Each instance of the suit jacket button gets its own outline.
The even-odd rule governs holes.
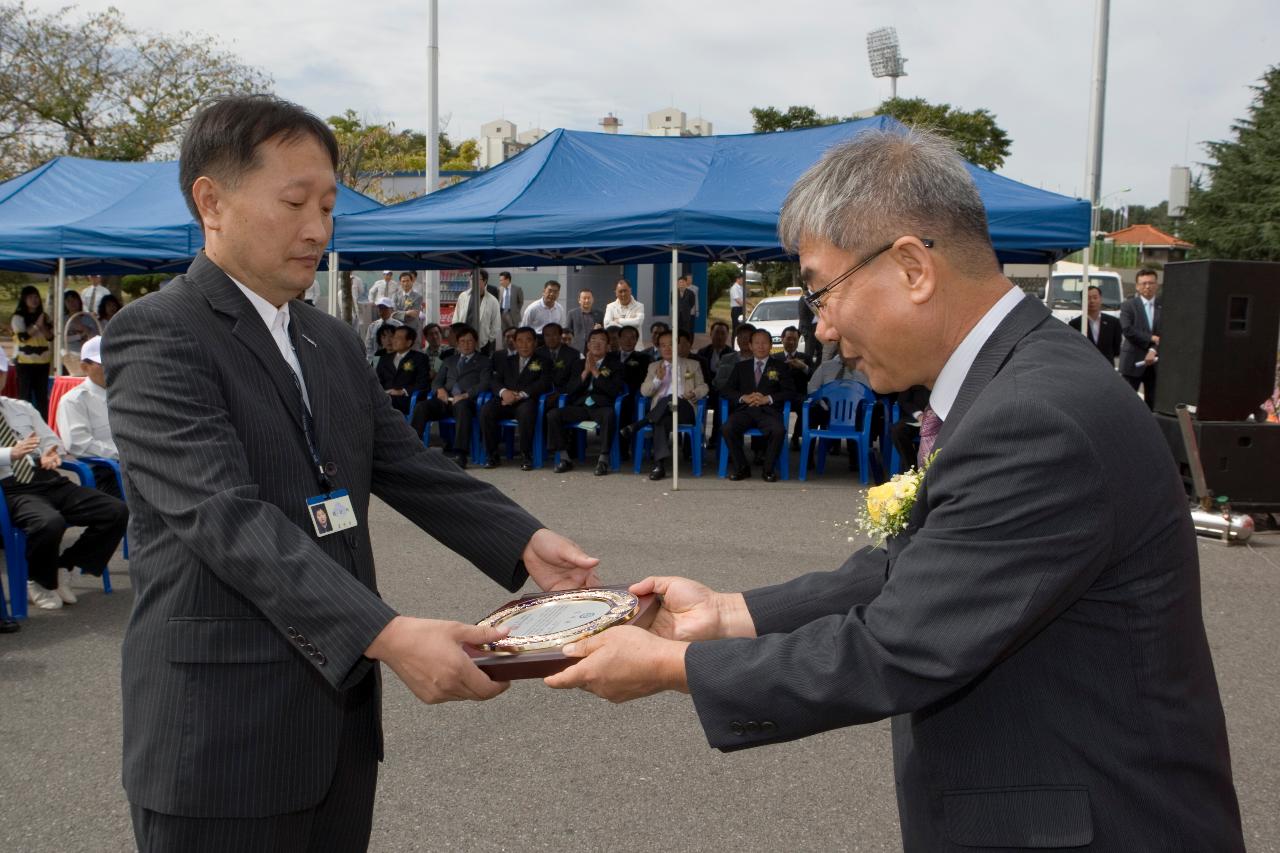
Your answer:
[[[760,725],[757,721],[751,720],[753,721],[749,721],[745,724],[745,728],[747,732],[752,733],[759,731]]]
[[[315,661],[318,666],[324,666],[327,662],[326,656],[322,653],[317,653],[313,656]]]
[[[317,651],[315,646],[309,642],[305,642],[301,648],[309,654],[313,654]]]
[[[760,723],[760,730],[765,733],[772,733],[776,731],[777,727],[773,721],[766,720]]]
[[[329,462],[324,465],[324,473],[328,476],[332,476],[336,474],[338,469],[335,463]]]
[[[298,637],[298,632],[295,627],[290,626],[286,628],[286,633],[288,637],[292,639]]]
[[[300,646],[305,645],[307,641],[304,635],[295,633],[293,636],[293,640]]]
[[[735,721],[730,724],[730,729],[731,733],[737,736],[742,736],[745,730],[741,722]]]

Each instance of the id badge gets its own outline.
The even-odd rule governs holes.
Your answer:
[[[346,489],[339,489],[327,494],[318,495],[307,499],[307,510],[317,537],[322,537],[358,526],[357,517]]]

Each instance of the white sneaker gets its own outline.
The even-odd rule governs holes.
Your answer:
[[[28,595],[30,603],[44,610],[53,610],[60,609],[63,605],[63,601],[56,592],[47,589],[35,581],[28,581]]]
[[[57,571],[58,585],[56,589],[57,594],[64,604],[71,605],[76,604],[78,600],[70,586],[72,575],[71,571],[66,568],[59,568]]]

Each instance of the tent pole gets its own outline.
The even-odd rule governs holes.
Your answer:
[[[54,320],[53,361],[53,374],[56,378],[61,374],[62,362],[62,348],[65,342],[63,308],[66,273],[66,261],[61,256],[58,260],[53,292],[51,296]]]
[[[680,377],[679,370],[678,338],[679,332],[678,290],[679,260],[678,247],[673,247],[671,253],[670,276],[670,298],[672,325],[671,341],[672,355],[672,371],[674,375],[670,379],[671,400],[670,407],[672,433],[671,438],[673,491],[679,491],[679,477],[680,457],[678,405],[679,401],[678,386]],[[700,448],[694,448],[692,452],[700,452]]]
[[[336,318],[339,314],[339,301],[338,297],[339,275],[338,267],[339,263],[339,252],[333,251],[329,253],[328,264],[328,313]]]

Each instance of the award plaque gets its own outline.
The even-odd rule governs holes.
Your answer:
[[[625,585],[532,594],[507,603],[477,623],[482,626],[505,627],[509,632],[506,638],[484,645],[475,660],[478,667],[496,681],[544,677],[564,669],[574,661],[560,652],[563,646],[618,625],[631,624],[647,628],[656,614],[657,597],[652,595],[638,597],[630,593]]]

